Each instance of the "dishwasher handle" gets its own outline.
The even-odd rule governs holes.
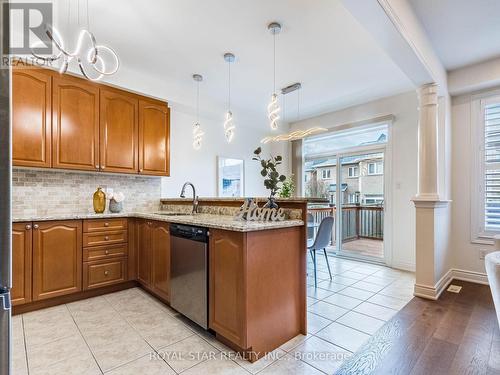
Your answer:
[[[208,243],[208,239],[209,233],[207,228],[193,226],[180,224],[170,224],[170,234],[171,236],[183,238],[199,242]]]

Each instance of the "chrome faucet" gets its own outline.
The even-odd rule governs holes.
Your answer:
[[[191,186],[191,187],[193,191],[193,206],[192,213],[195,214],[197,213],[198,209],[198,205],[199,203],[198,198],[199,198],[196,194],[195,186],[190,182],[185,182],[182,188],[180,196],[181,198],[185,198],[185,190],[188,185]]]

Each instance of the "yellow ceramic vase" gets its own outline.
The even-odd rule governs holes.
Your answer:
[[[106,205],[106,197],[104,192],[103,192],[101,187],[98,187],[96,192],[94,193],[93,198],[93,205],[95,213],[104,213]]]

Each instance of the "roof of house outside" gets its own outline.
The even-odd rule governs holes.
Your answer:
[[[375,154],[371,154],[351,156],[341,158],[343,166],[353,164],[358,164],[362,161],[381,159],[383,158],[383,153],[377,153]],[[305,171],[311,171],[319,168],[323,168],[336,166],[336,159],[317,159],[306,163]]]

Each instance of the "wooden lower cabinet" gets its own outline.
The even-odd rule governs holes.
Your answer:
[[[64,221],[42,222],[33,224],[33,301],[40,300],[78,292],[82,290],[82,222],[78,220],[73,221]]]
[[[32,224],[30,223],[14,223],[12,226],[12,284],[11,295],[12,303],[14,306],[31,302],[32,298]]]
[[[146,220],[139,220],[137,224],[138,230],[138,252],[137,261],[138,265],[137,278],[142,285],[146,287],[162,299],[166,301],[170,301],[170,287],[169,283],[170,275],[170,239],[169,224],[165,222],[161,222]]]
[[[137,245],[137,278],[140,283],[146,286],[151,287],[151,269],[152,259],[151,236],[151,228],[152,222],[147,220],[138,220],[136,226],[137,224]]]
[[[245,253],[245,233],[217,230],[210,230],[209,273],[210,277],[209,284],[209,327],[242,348],[246,348],[245,317],[245,299],[243,293],[245,289],[244,279]]]
[[[306,253],[303,233],[300,227],[286,228],[242,233],[215,229],[210,230],[209,267],[209,327],[233,346],[249,352],[250,360],[254,361],[265,353],[273,350],[299,334],[306,332],[306,308],[305,271]],[[278,241],[282,238],[287,241]]]
[[[116,258],[114,259],[108,259],[97,261],[84,263],[83,278],[83,284],[85,290],[101,287],[126,281],[127,277],[126,271],[127,263],[127,258]]]
[[[152,278],[151,276],[152,283],[151,287],[154,292],[165,300],[170,300],[170,239],[169,224],[165,222],[153,222],[151,232],[152,272]]]

